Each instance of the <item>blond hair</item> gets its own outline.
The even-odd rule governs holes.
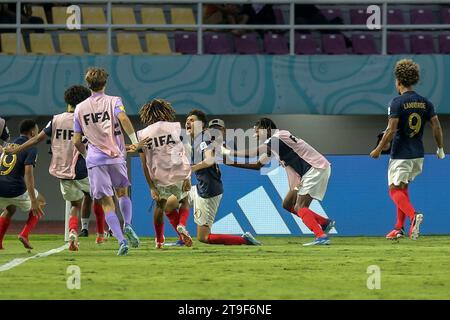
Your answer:
[[[102,90],[105,86],[107,81],[108,76],[109,76],[105,69],[92,67],[88,69],[85,76],[85,79],[88,85],[89,89],[90,89],[95,92],[98,91]]]

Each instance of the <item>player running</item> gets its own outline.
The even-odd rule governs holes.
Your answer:
[[[9,138],[9,131],[7,126],[6,125],[6,121],[2,118],[0,116],[0,156],[3,152],[3,144],[4,142],[8,142]]]
[[[191,139],[192,172],[196,173],[197,185],[193,186],[190,193],[190,199],[193,206],[195,224],[197,224],[197,237],[200,242],[211,244],[236,245],[262,245],[248,231],[241,236],[222,234],[212,234],[211,230],[224,192],[220,169],[217,163],[216,150],[220,153],[220,148],[223,144],[225,133],[225,125],[223,121],[219,119],[215,119],[210,122],[211,133],[207,128],[207,119],[205,113],[195,109],[189,112],[186,121],[186,131],[190,135]]]
[[[155,99],[143,105],[139,113],[142,123],[148,126],[137,134],[139,140],[148,139],[148,144],[139,152],[145,176],[152,193],[152,197],[156,203],[154,214],[155,240],[157,249],[161,249],[164,245],[164,211],[186,246],[192,246],[192,239],[186,228],[189,213],[188,192],[191,186],[190,182],[191,172],[189,160],[186,155],[183,143],[181,139],[181,124],[175,121],[175,111],[169,102],[161,99]],[[168,205],[166,200],[173,195],[176,199],[173,206]]]
[[[139,247],[139,239],[132,228],[131,224],[132,218],[132,205],[128,193],[129,183],[126,162],[126,150],[122,128],[126,132],[132,143],[131,152],[139,146],[133,126],[126,113],[121,98],[104,94],[108,75],[104,69],[90,68],[87,72],[85,78],[92,93],[90,97],[76,106],[74,117],[74,130],[73,143],[86,160],[90,185],[90,191],[93,198],[100,201],[104,212],[106,221],[119,242],[119,249],[117,255],[126,255],[129,249],[128,242],[124,236],[128,238],[132,247]],[[119,204],[124,220],[123,232],[116,212],[113,197],[116,192]],[[82,140],[83,133],[89,142],[87,152]]]
[[[277,157],[281,164],[285,169],[287,174],[290,190],[285,198],[283,202],[283,207],[290,212],[299,216],[307,227],[315,234],[316,238],[313,242],[305,244],[303,246],[318,245],[326,245],[330,244],[330,240],[327,235],[335,225],[335,221],[329,219],[321,216],[309,209],[312,199],[323,200],[331,173],[331,166],[325,157],[304,141],[296,137],[286,130],[278,130],[275,124],[271,119],[265,118],[261,118],[254,126],[256,136],[259,142],[268,138],[264,143],[254,150],[242,152],[223,149],[224,154],[240,157],[254,157],[261,155],[256,164],[232,164],[233,166],[250,169],[258,169],[262,168],[268,159],[273,156]]]
[[[12,216],[16,213],[17,208],[28,213],[28,219],[25,226],[18,237],[26,249],[33,249],[29,241],[29,235],[36,225],[38,221],[44,214],[42,209],[45,204],[45,199],[35,188],[35,182],[33,172],[37,157],[37,149],[34,147],[28,150],[12,155],[7,155],[3,153],[0,158],[0,207],[3,211],[0,217],[0,249],[3,249],[2,242],[11,221]],[[13,144],[21,145],[38,134],[39,129],[35,121],[31,120],[23,120],[20,125],[20,137],[14,140]]]
[[[426,122],[430,121],[435,141],[437,145],[437,156],[440,160],[445,158],[443,147],[443,135],[440,123],[432,102],[413,91],[413,86],[418,83],[420,76],[419,65],[411,60],[403,59],[397,62],[394,71],[396,88],[400,96],[390,100],[388,111],[389,119],[387,128],[377,147],[369,155],[376,159],[391,142],[391,157],[388,170],[388,176],[389,194],[397,208],[397,221],[394,229],[385,236],[389,240],[399,239],[405,235],[404,226],[406,215],[411,221],[409,232],[410,238],[416,240],[420,233],[420,226],[423,220],[423,214],[417,212],[410,201],[408,189],[409,184],[422,172],[424,157],[424,147],[422,139]]]
[[[65,201],[69,201],[72,207],[69,222],[69,251],[78,251],[79,247],[78,240],[78,216],[83,211],[90,211],[92,204],[92,200],[89,194],[89,182],[85,159],[80,154],[76,149],[72,142],[74,117],[75,106],[90,97],[91,93],[89,89],[83,86],[76,85],[67,89],[64,94],[64,99],[67,105],[67,112],[56,115],[40,133],[19,146],[5,148],[6,154],[17,154],[45,140],[49,137],[51,140],[51,146],[52,156],[49,170],[50,174],[60,180],[60,189]],[[104,214],[100,204],[94,204],[94,210],[97,220],[97,234],[96,243],[100,244],[104,242]]]

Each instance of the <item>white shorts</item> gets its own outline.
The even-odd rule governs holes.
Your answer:
[[[194,219],[195,223],[199,226],[208,226],[211,228],[214,222],[221,200],[223,195],[221,194],[214,197],[208,198],[203,198],[198,195],[197,188],[196,186],[192,186],[191,191],[189,195],[189,201],[193,209],[194,215]]]
[[[415,159],[390,159],[388,170],[388,185],[392,185],[398,186],[402,183],[408,184],[416,178],[422,171],[424,158],[417,158]]]
[[[166,200],[172,195],[174,195],[177,199],[179,201],[185,198],[189,195],[189,191],[183,191],[182,189],[184,181],[180,181],[172,185],[166,186],[156,186],[160,199],[166,199]]]
[[[25,193],[20,196],[12,198],[4,198],[0,197],[0,209],[3,209],[9,206],[14,206],[20,210],[24,212],[26,212],[30,211],[32,206],[31,204],[31,200],[27,191]],[[35,194],[36,198],[37,198],[39,194],[37,190],[35,188]]]
[[[300,185],[298,187],[298,195],[310,195],[314,199],[321,201],[323,199],[327,189],[328,183],[331,173],[331,166],[327,167],[329,168],[323,169],[315,168],[313,167],[309,169],[301,179]]]
[[[69,201],[78,201],[83,199],[84,195],[90,193],[90,188],[89,177],[79,180],[60,180],[60,187],[62,195],[64,200]]]

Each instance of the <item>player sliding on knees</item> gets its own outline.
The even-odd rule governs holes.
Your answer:
[[[407,216],[411,222],[409,233],[410,238],[415,240],[419,237],[421,224],[423,220],[423,214],[417,212],[410,201],[408,189],[409,184],[422,172],[424,157],[424,147],[422,139],[426,122],[430,121],[435,141],[437,145],[437,156],[440,160],[445,158],[443,147],[443,136],[441,126],[433,105],[428,99],[419,95],[413,90],[413,86],[418,83],[420,76],[419,65],[411,60],[404,59],[397,62],[394,71],[396,88],[400,96],[391,100],[388,110],[389,119],[387,128],[377,147],[369,155],[376,159],[387,146],[391,145],[391,157],[388,170],[388,176],[389,194],[397,208],[397,221],[394,229],[385,236],[389,240],[394,240],[405,236],[404,225]]]
[[[132,204],[127,192],[130,185],[127,172],[126,159],[127,153],[122,128],[127,134],[132,143],[130,150],[135,151],[139,146],[133,126],[126,113],[121,98],[104,94],[108,75],[104,69],[90,68],[87,72],[85,77],[92,94],[89,98],[80,103],[76,106],[74,120],[74,136],[72,140],[76,148],[86,160],[90,185],[90,192],[94,199],[100,201],[104,212],[106,221],[119,243],[119,249],[117,255],[126,255],[129,249],[128,240],[133,248],[139,247],[139,239],[132,228]],[[116,193],[124,221],[124,226],[122,231],[113,199]],[[87,152],[82,140],[83,133],[88,142]]]
[[[321,201],[325,195],[331,171],[331,166],[325,157],[304,141],[294,136],[288,130],[278,130],[274,122],[270,119],[266,118],[262,118],[254,125],[255,135],[259,142],[268,139],[255,150],[243,151],[234,151],[223,149],[224,154],[239,157],[254,157],[261,155],[256,164],[231,164],[233,166],[250,169],[258,169],[262,168],[268,159],[274,155],[285,169],[288,177],[290,191],[288,193],[283,202],[283,207],[290,212],[299,216],[307,227],[315,234],[316,238],[313,242],[305,244],[303,246],[318,245],[328,245],[330,241],[328,234],[335,225],[334,221],[321,216],[309,209],[309,207],[313,199]]]
[[[23,144],[12,147],[12,146],[5,149],[6,154],[16,154],[46,140],[48,136],[51,140],[51,146],[52,156],[49,170],[50,174],[60,180],[60,189],[64,200],[71,203],[71,212],[69,222],[69,251],[78,251],[79,247],[78,240],[78,215],[83,211],[91,210],[92,200],[89,193],[90,187],[85,159],[80,154],[72,143],[74,116],[75,106],[90,97],[91,93],[89,89],[83,86],[76,85],[67,89],[64,94],[64,99],[67,105],[67,112],[56,115],[53,118],[40,133]],[[100,244],[104,242],[104,214],[100,204],[95,204],[94,209],[97,221],[97,234],[96,243]]]
[[[33,169],[36,163],[37,155],[37,150],[35,147],[17,154],[11,155],[1,154],[0,159],[0,208],[3,208],[0,218],[0,249],[3,249],[3,239],[10,224],[11,220],[17,209],[28,213],[28,219],[25,226],[18,237],[26,249],[33,249],[29,241],[29,235],[44,214],[42,209],[45,204],[45,199],[35,188],[35,183]],[[39,129],[35,121],[31,120],[23,120],[20,125],[20,136],[12,142],[15,145],[21,145],[38,134]]]
[[[175,111],[169,102],[161,99],[155,99],[141,107],[139,114],[141,121],[148,127],[138,132],[138,139],[142,142],[145,138],[148,142],[142,149],[140,156],[144,173],[156,205],[154,212],[154,225],[156,237],[156,248],[161,249],[164,245],[164,211],[168,217],[170,222],[180,236],[184,244],[188,247],[192,246],[192,239],[186,228],[189,213],[188,192],[191,187],[190,181],[191,171],[189,160],[186,155],[184,146],[181,137],[181,124],[175,121]],[[172,196],[176,198],[173,205],[168,204],[167,199]]]
[[[190,194],[190,201],[193,205],[194,219],[197,225],[197,237],[199,241],[209,244],[236,245],[262,245],[248,231],[241,236],[221,234],[212,234],[211,229],[221,201],[223,193],[223,184],[221,180],[221,173],[216,160],[221,151],[225,135],[225,125],[223,121],[219,119],[215,119],[210,122],[211,133],[207,127],[207,119],[205,113],[199,110],[194,109],[188,115],[186,122],[186,130],[191,138],[191,150],[193,162],[192,169],[196,176],[198,183],[192,187]]]

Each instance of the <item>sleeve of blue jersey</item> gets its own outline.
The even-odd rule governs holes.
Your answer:
[[[9,137],[10,137],[8,128],[5,126],[2,133],[1,132],[0,139],[4,141],[8,141]]]
[[[395,99],[394,99],[389,103],[388,112],[389,118],[399,118],[400,116],[401,106],[399,102]]]
[[[429,108],[428,111],[428,118],[430,119],[437,115],[435,109],[435,108],[432,102],[430,101],[428,101]]]
[[[45,134],[49,137],[53,136],[52,135],[52,121],[49,121],[49,122],[45,128],[43,130]]]
[[[24,163],[24,165],[31,165],[35,166],[37,158],[37,149],[36,147],[32,147],[26,151],[27,153]]]

